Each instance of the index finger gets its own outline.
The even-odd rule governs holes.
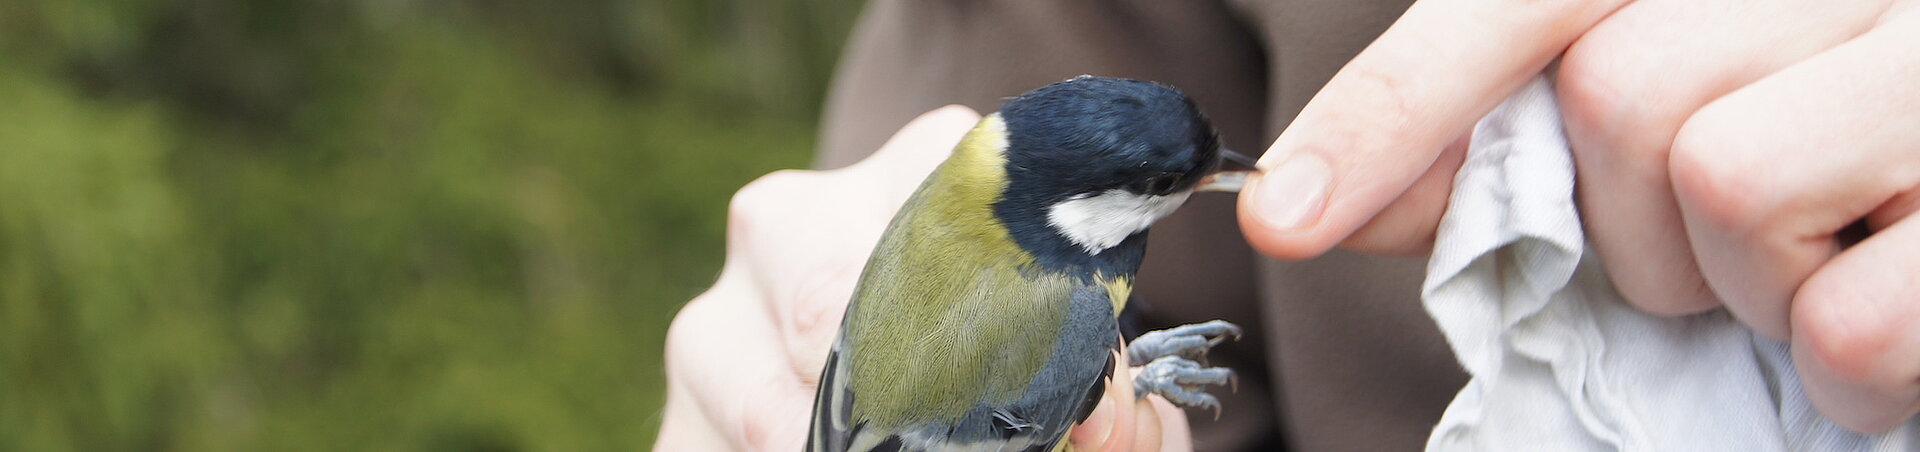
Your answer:
[[[1391,27],[1336,74],[1289,125],[1259,162],[1264,174],[1240,199],[1240,222],[1251,243],[1266,254],[1287,258],[1305,258],[1323,253],[1371,221],[1427,172],[1447,145],[1465,134],[1480,117],[1544,68],[1584,32],[1628,0],[1583,1],[1459,0],[1418,1]],[[1420,206],[1435,209],[1435,215],[1402,216],[1437,223],[1439,206]],[[1448,189],[1447,183],[1431,189]]]
[[[663,411],[662,428],[656,447],[661,450],[706,450],[721,447],[744,450],[797,450],[805,440],[814,391],[812,374],[790,368],[768,312],[763,309],[739,267],[724,269],[720,280],[714,287],[686,305],[669,326],[665,362],[668,380],[668,403]]]

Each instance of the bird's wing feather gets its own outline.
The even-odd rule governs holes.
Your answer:
[[[863,357],[849,354],[849,337],[860,338],[859,333],[843,334],[828,357],[816,397],[808,448],[817,451],[917,450],[1053,450],[1072,426],[1085,419],[1100,399],[1111,376],[1119,343],[1106,288],[1093,285],[1073,287],[1062,299],[1054,301],[1063,311],[1054,328],[1037,325],[1030,319],[1014,319],[986,313],[977,314],[1029,328],[1060,331],[1041,343],[1001,342],[991,344],[955,342],[949,345],[978,352],[945,352],[947,359],[897,361],[885,358],[870,358],[872,364],[934,369],[975,370],[973,385],[934,381],[951,375],[939,372],[908,372],[898,368],[870,369],[864,374],[897,380],[892,384],[854,384]],[[1023,369],[1003,359],[1010,349],[1036,349],[1048,356],[1036,368]],[[908,343],[896,345],[908,354],[935,356],[932,344]],[[897,394],[862,393],[856,387],[899,390]],[[903,406],[873,401],[907,401]],[[1000,392],[995,386],[1010,386],[1018,389]],[[959,406],[942,410],[941,405]]]

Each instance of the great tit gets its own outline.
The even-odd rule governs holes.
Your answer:
[[[1092,413],[1112,375],[1122,339],[1116,322],[1144,256],[1149,225],[1173,212],[1196,190],[1237,191],[1237,172],[1221,172],[1224,151],[1211,124],[1191,100],[1173,87],[1140,80],[1083,76],[1042,87],[1005,101],[998,112],[985,116],[922,184],[892,220],[865,267],[819,380],[807,449],[815,451],[924,450],[1063,450],[1069,429]],[[1146,366],[1133,383],[1138,394],[1157,393],[1176,403],[1218,410],[1218,401],[1201,386],[1229,383],[1231,370],[1201,365],[1207,348],[1241,332],[1230,323],[1215,321],[1144,334],[1125,349],[1129,366]]]

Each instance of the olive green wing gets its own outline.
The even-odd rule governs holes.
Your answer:
[[[1099,400],[1112,373],[1119,336],[1113,320],[1108,292],[1103,286],[1073,284],[1047,301],[1058,309],[1051,315],[1003,315],[992,312],[958,312],[949,308],[947,318],[974,317],[969,329],[951,329],[912,339],[885,336],[884,332],[913,322],[889,322],[872,330],[844,329],[821,375],[808,450],[828,451],[907,450],[1052,450],[1074,424],[1085,419]],[[849,319],[858,318],[858,310],[872,307],[864,303],[848,312]]]

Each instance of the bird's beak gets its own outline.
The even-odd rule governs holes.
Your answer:
[[[1194,192],[1227,192],[1236,193],[1241,190],[1248,176],[1257,171],[1254,158],[1223,148],[1220,152],[1221,163],[1214,172],[1202,178],[1195,187]]]

